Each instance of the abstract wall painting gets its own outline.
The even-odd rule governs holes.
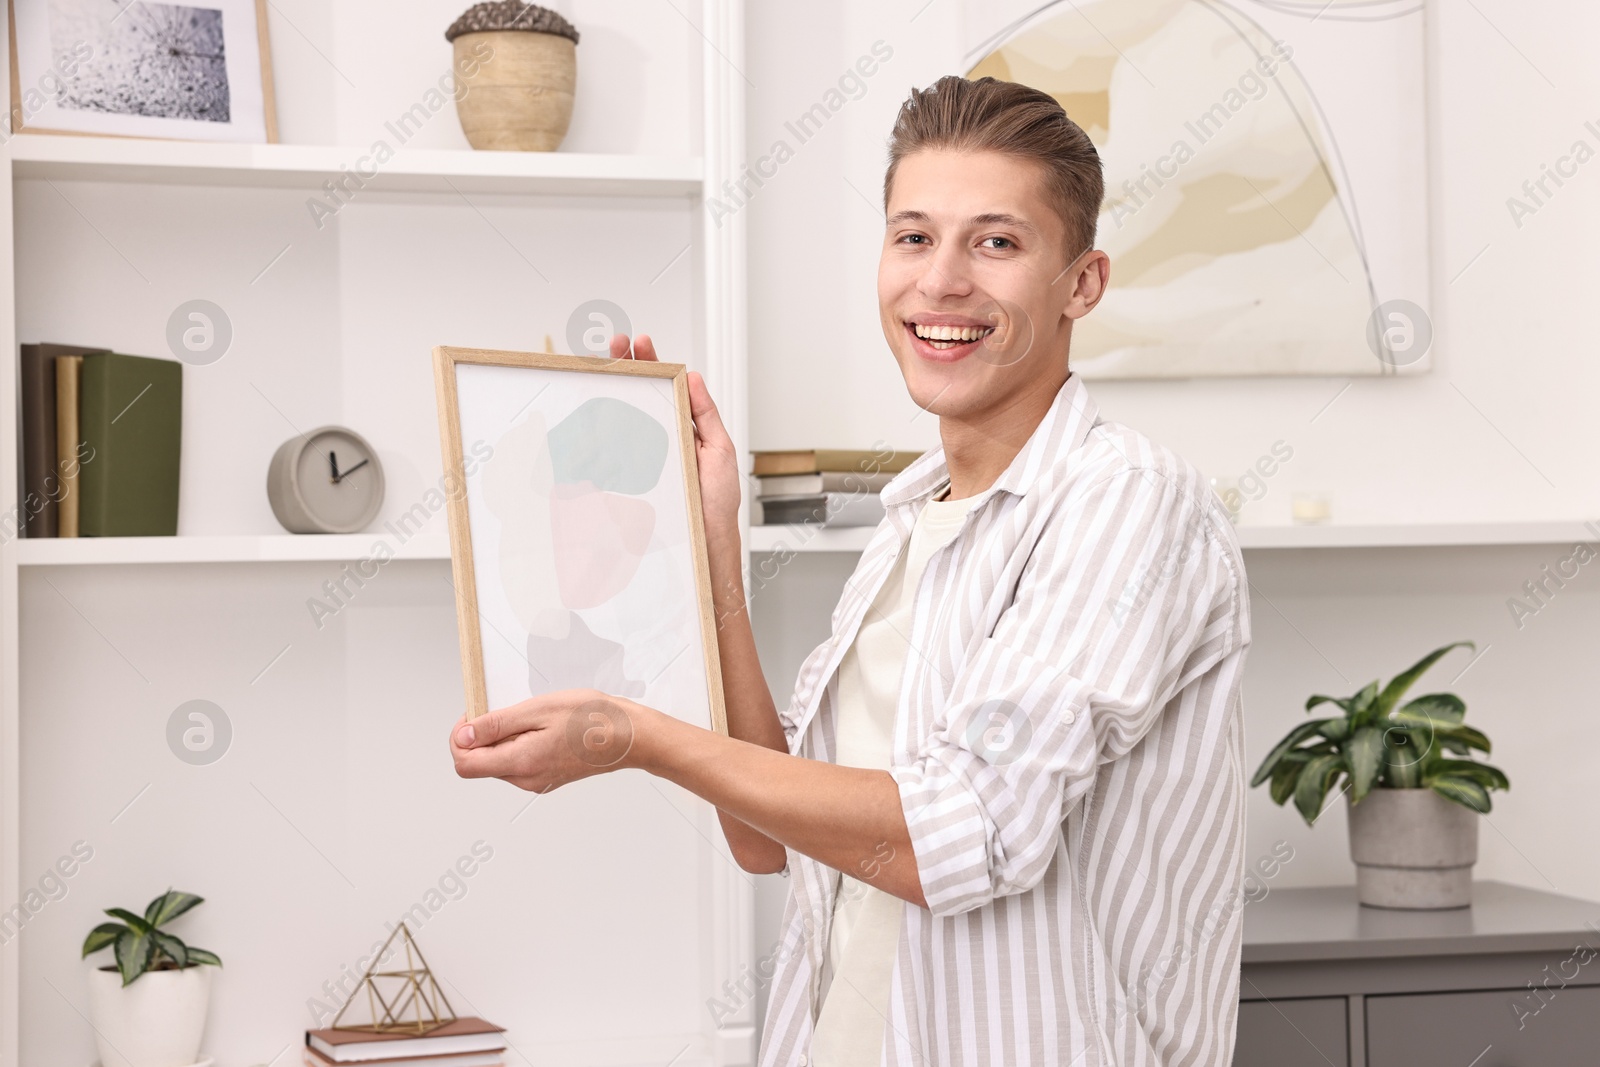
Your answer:
[[[434,350],[435,377],[449,499],[449,521],[468,717],[552,691],[587,687],[636,700],[705,728],[726,732],[684,366],[652,362],[441,347]]]
[[[1094,312],[1074,326],[1073,359],[1086,378],[1162,378],[1240,375],[1385,375],[1427,370],[1429,282],[1423,0],[1059,0],[967,0],[968,74],[1019,81],[1051,93],[1097,144],[1105,167],[1106,189],[1097,242],[1112,257],[1111,289]]]

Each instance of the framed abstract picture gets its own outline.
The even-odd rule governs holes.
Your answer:
[[[11,131],[257,143],[276,143],[277,135],[266,0],[189,0],[180,4],[147,0],[10,0],[11,44]]]
[[[554,690],[588,687],[639,701],[690,723],[726,733],[685,366],[655,362],[439,347],[433,355],[468,718]]]

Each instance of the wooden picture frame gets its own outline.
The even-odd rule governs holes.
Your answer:
[[[34,125],[28,121],[30,96],[24,94],[16,9],[18,0],[7,0],[7,18],[9,34],[9,129],[12,134],[18,133],[144,139],[204,140],[232,143],[278,143],[278,128],[268,20],[268,0],[209,0],[212,5],[253,8],[255,47],[250,50],[259,66],[260,98],[260,137],[255,136],[257,125],[252,108],[249,126],[232,122],[212,128],[206,123],[193,123],[187,130],[168,125],[176,120],[135,115],[119,115],[93,123],[109,127],[123,125],[129,128],[78,129],[53,127],[48,124]],[[61,72],[48,68],[36,78],[29,77],[28,92],[41,98],[51,95],[47,81],[54,75],[54,85],[60,85]],[[185,136],[190,133],[221,134],[217,136]],[[189,0],[193,4],[204,5],[208,0]],[[245,136],[228,136],[244,130]]]
[[[586,686],[616,693],[619,677],[633,690],[618,693],[726,735],[727,730],[685,366],[656,362],[436,346],[433,357],[459,638],[468,719],[541,691]],[[528,665],[520,685],[508,647]]]

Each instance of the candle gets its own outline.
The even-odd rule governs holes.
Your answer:
[[[1296,524],[1313,524],[1327,521],[1330,517],[1330,505],[1327,497],[1320,493],[1293,493],[1291,503],[1291,517]]]

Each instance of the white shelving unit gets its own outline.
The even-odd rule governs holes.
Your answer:
[[[415,536],[395,537],[384,522],[414,503],[439,474],[427,348],[440,343],[535,349],[584,298],[625,296],[634,329],[672,338],[670,352],[706,374],[741,453],[745,450],[744,220],[702,210],[744,162],[743,0],[704,0],[645,13],[660,23],[632,48],[689,48],[688,118],[683,154],[501,153],[405,148],[380,167],[330,234],[310,227],[303,204],[367,152],[361,145],[237,145],[18,135],[0,147],[0,338],[14,352],[21,341],[66,340],[166,356],[161,322],[178,300],[227,290],[236,348],[214,366],[185,368],[184,506],[178,538],[12,539],[0,543],[0,913],[23,901],[63,841],[89,840],[97,858],[0,950],[0,1066],[92,1060],[76,946],[101,906],[138,904],[157,878],[205,893],[190,934],[223,955],[205,1048],[227,1067],[291,1057],[321,983],[387,933],[374,918],[402,915],[476,837],[493,844],[496,860],[418,934],[458,1009],[513,1026],[517,1056],[533,1061],[731,1067],[755,1062],[755,1001],[712,1015],[705,1005],[746,978],[753,960],[752,883],[726,856],[713,810],[676,788],[625,773],[536,799],[492,783],[451,782],[439,716],[460,700],[445,526],[439,513]],[[262,485],[270,452],[303,423],[362,426],[389,471],[390,504],[367,533],[294,537],[272,524]],[[225,761],[207,769],[174,760],[162,731],[175,704],[204,695],[227,705],[236,734]],[[331,623],[308,624],[304,605],[383,541],[398,564]],[[15,380],[0,378],[0,501],[19,499]],[[406,804],[415,862],[395,856],[388,803]]]

